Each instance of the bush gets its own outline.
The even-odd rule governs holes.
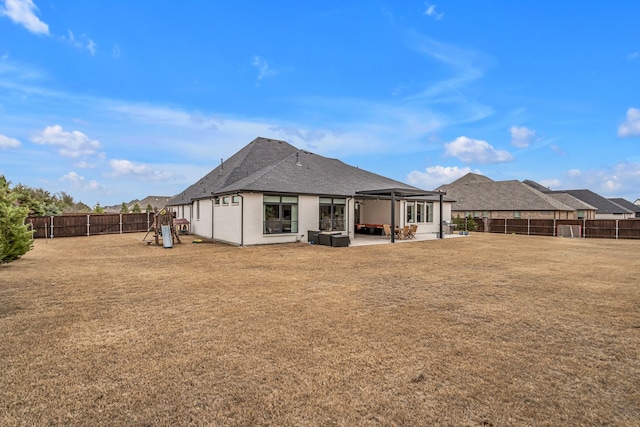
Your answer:
[[[25,221],[29,213],[29,209],[20,205],[17,201],[17,194],[11,192],[9,185],[4,176],[0,176],[0,263],[8,263],[17,259],[27,252],[32,249],[32,233],[28,228]]]
[[[458,216],[452,220],[455,225],[456,223],[456,230],[461,231],[477,231],[477,224],[470,214],[467,218]]]

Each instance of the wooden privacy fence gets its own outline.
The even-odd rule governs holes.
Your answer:
[[[30,225],[34,231],[34,238],[48,238],[61,237],[84,236],[107,234],[117,234],[133,232],[147,232],[153,223],[153,213],[148,213],[83,214],[55,216],[31,216],[26,219],[26,223]]]
[[[640,219],[633,219],[617,220],[613,219],[599,220],[576,220],[544,219],[487,219],[488,230],[483,230],[493,233],[516,234],[551,236],[557,236],[557,227],[560,225],[576,225],[580,226],[580,237],[587,238],[640,239]],[[482,224],[484,220],[476,220],[476,222]]]

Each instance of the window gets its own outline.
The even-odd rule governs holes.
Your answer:
[[[487,211],[483,211],[482,216],[482,218],[488,218],[489,216],[489,212]]]
[[[427,202],[426,204],[425,202],[426,212],[426,222],[428,223],[432,223],[433,221],[433,203],[431,202]]]
[[[585,211],[583,210],[578,210],[577,213],[577,218],[580,219],[585,219]]]
[[[298,233],[298,200],[297,196],[286,196],[264,195],[263,200],[264,219],[263,232],[265,234]]]
[[[197,200],[196,203],[196,219],[200,220],[200,200]]]
[[[345,222],[346,214],[345,216],[346,198],[339,198],[321,197],[319,201],[320,205],[319,210],[319,229],[325,231],[345,231]]]
[[[519,211],[514,211],[513,214],[513,218],[516,219],[520,219],[521,217],[521,212]]]
[[[214,199],[214,205],[216,206],[220,206],[220,198],[219,196],[215,196]]]
[[[240,201],[240,196],[233,196],[232,199],[232,204],[234,205],[238,205]]]
[[[222,199],[222,204],[225,205],[229,205],[229,200],[230,200],[229,196],[224,196]]]
[[[407,202],[406,207],[406,222],[409,223],[415,223],[415,202]]]
[[[419,224],[425,222],[425,204],[421,202],[418,202],[416,208],[417,208],[416,212],[417,216],[416,220]]]

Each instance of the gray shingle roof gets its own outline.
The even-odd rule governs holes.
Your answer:
[[[561,202],[577,210],[597,210],[594,206],[590,205],[575,197],[567,193],[547,193],[548,195]]]
[[[574,211],[574,208],[517,180],[501,181],[465,181],[460,179],[450,184],[438,187],[447,192],[448,196],[458,201],[453,208],[457,210],[484,211]]]
[[[636,213],[636,214],[640,213],[640,206],[636,205],[633,203],[623,198],[610,198],[609,200],[624,208]]]
[[[353,196],[356,191],[371,190],[382,188],[402,188],[420,190],[415,187],[346,164],[336,159],[327,158],[310,152],[298,149],[287,142],[259,137],[250,143],[197,182],[171,200],[169,205],[190,204],[192,199],[207,198],[215,195],[249,191],[306,194]]]
[[[547,194],[565,193],[569,194],[578,199],[596,208],[598,214],[620,214],[633,212],[611,201],[588,189],[580,189],[578,190],[572,190],[550,191]]]

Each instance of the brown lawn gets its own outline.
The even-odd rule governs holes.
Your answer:
[[[150,425],[395,426],[416,425],[486,426],[640,425],[640,242],[476,234],[471,237],[377,246],[336,248],[303,244],[238,248],[215,244],[192,244],[193,235],[170,249],[142,243],[142,234],[36,240],[35,249],[16,262],[0,266],[0,426],[39,425]]]

